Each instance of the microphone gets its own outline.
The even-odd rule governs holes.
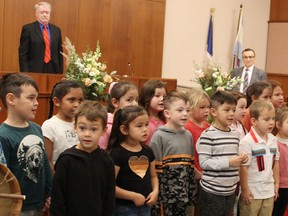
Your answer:
[[[128,62],[128,66],[132,77],[133,75],[134,77],[134,71],[133,70],[130,62]]]

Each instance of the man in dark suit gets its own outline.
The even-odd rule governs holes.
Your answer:
[[[242,67],[236,68],[232,71],[231,76],[231,78],[236,77],[241,77],[241,78],[243,82],[234,89],[235,91],[239,91],[245,94],[246,94],[247,87],[257,81],[266,81],[267,79],[267,75],[265,71],[258,68],[254,66],[255,58],[255,53],[253,49],[249,48],[248,48],[242,51],[242,58],[244,66]],[[245,84],[245,80],[248,82],[246,86]],[[245,76],[246,72],[248,74]]]
[[[21,72],[29,72],[52,73],[63,73],[63,57],[61,53],[62,51],[62,39],[61,32],[60,28],[52,24],[48,24],[50,20],[51,6],[48,2],[41,2],[35,5],[35,10],[37,21],[23,26],[21,35],[20,39],[19,54],[19,63]]]

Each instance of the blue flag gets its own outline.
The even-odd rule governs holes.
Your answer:
[[[213,56],[213,18],[211,14],[210,18],[209,27],[207,41],[207,52],[211,55],[209,56]]]

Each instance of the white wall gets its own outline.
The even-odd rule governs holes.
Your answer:
[[[256,53],[255,65],[265,70],[267,41],[269,13],[270,11],[270,0],[215,0],[166,0],[166,9],[165,22],[162,78],[177,78],[178,85],[189,86],[194,85],[189,80],[194,78],[193,73],[194,61],[198,64],[202,63],[206,49],[206,45],[211,5],[215,8],[214,18],[213,49],[213,58],[222,64],[224,68],[230,68],[232,60],[232,50],[236,35],[240,4],[243,4],[243,20],[244,32],[243,43],[244,48],[250,47],[254,49]]]

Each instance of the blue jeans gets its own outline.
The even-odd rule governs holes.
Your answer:
[[[115,216],[151,216],[151,207],[150,207],[147,205],[146,204],[140,207],[138,207],[134,205],[130,205],[116,204],[116,209],[114,215]]]

